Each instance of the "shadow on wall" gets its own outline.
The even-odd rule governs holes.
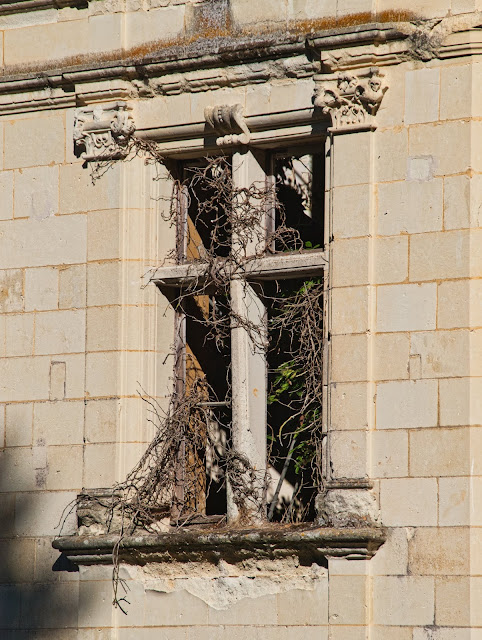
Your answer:
[[[46,496],[45,492],[27,493],[0,493],[0,640],[77,640],[79,636],[78,627],[80,607],[88,607],[91,602],[84,598],[79,602],[79,569],[50,546],[54,536],[43,536],[19,535],[19,523],[27,521],[39,513],[38,504]],[[2,462],[4,452],[0,452],[0,473],[5,474],[5,466]],[[54,532],[57,519],[53,514],[50,528]],[[11,484],[9,488],[14,490],[18,487]]]

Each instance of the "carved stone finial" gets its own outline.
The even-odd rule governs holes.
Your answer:
[[[223,105],[212,107],[206,107],[205,112],[205,119],[209,125],[222,135],[217,138],[216,143],[219,146],[235,145],[240,144],[245,145],[249,144],[251,135],[246,123],[243,106],[239,104],[233,105]]]
[[[314,101],[315,107],[321,108],[325,114],[330,115],[332,123],[332,131],[339,132],[366,129],[374,129],[376,125],[374,117],[388,87],[383,82],[383,77],[377,67],[371,67],[367,74],[357,76],[346,73],[341,73],[335,76],[319,76]]]
[[[135,124],[125,102],[117,102],[109,105],[101,105],[76,109],[74,116],[74,131],[73,135],[75,148],[86,162],[120,159],[126,156],[128,151],[128,142],[135,130]]]

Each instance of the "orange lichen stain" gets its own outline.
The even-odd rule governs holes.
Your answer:
[[[162,40],[151,41],[128,49],[119,49],[97,54],[80,54],[38,63],[7,66],[0,70],[0,77],[32,72],[60,69],[65,73],[79,67],[89,67],[93,62],[97,66],[101,63],[145,63],[154,62],[157,55],[161,52],[172,48],[185,47],[206,41],[205,50],[209,52],[209,41],[221,38],[229,40],[234,44],[239,40],[242,49],[242,40],[247,37],[270,36],[280,41],[290,34],[299,38],[303,36],[307,37],[316,33],[322,35],[323,31],[365,24],[408,22],[418,19],[416,14],[410,11],[400,10],[389,10],[374,14],[367,12],[337,17],[290,22],[285,29],[280,29],[279,24],[268,23],[240,29],[233,25],[228,13],[222,24],[214,24],[206,19],[200,19],[196,26],[196,32]],[[186,52],[187,58],[190,52]],[[254,42],[251,46],[256,46]]]

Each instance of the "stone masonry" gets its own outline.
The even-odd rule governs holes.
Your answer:
[[[245,640],[482,640],[482,0],[377,0],[21,0],[0,4],[0,638],[7,640]],[[76,535],[75,499],[82,489],[106,488],[125,478],[154,435],[139,390],[166,406],[171,386],[173,311],[145,274],[162,264],[174,244],[175,230],[164,220],[171,184],[141,157],[123,160],[121,135],[154,140],[168,159],[199,158],[223,145],[243,145],[260,152],[312,141],[325,153],[329,275],[326,322],[327,329],[325,492],[321,503],[334,520],[356,512],[384,531],[386,542],[371,556],[325,554],[325,560],[305,566],[294,556],[213,563],[150,558],[120,566],[127,591],[126,614],[112,606],[112,565],[72,564],[51,545],[55,537]],[[205,108],[242,105],[231,112],[233,131],[206,135]],[[89,130],[100,137],[91,144],[83,158],[75,144]],[[100,150],[109,161],[101,175],[93,176],[91,161]],[[377,105],[359,97],[377,95]]]

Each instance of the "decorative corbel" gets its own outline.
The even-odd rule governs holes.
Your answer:
[[[128,154],[128,143],[136,128],[132,117],[128,111],[126,102],[117,102],[116,103],[76,109],[74,116],[74,131],[73,135],[75,148],[86,162],[121,159]]]
[[[243,106],[239,104],[233,105],[221,105],[213,107],[206,107],[204,114],[206,122],[217,132],[221,134],[216,141],[217,146],[237,145],[240,144],[245,145],[249,144],[251,135],[246,123]]]
[[[388,88],[384,83],[382,75],[377,67],[372,67],[366,74],[357,76],[346,73],[340,73],[332,76],[320,75],[315,78],[316,86],[314,101],[314,106],[322,109],[324,114],[330,115],[332,124],[330,131],[337,133],[348,131],[372,129],[376,128],[375,116],[385,93]]]

